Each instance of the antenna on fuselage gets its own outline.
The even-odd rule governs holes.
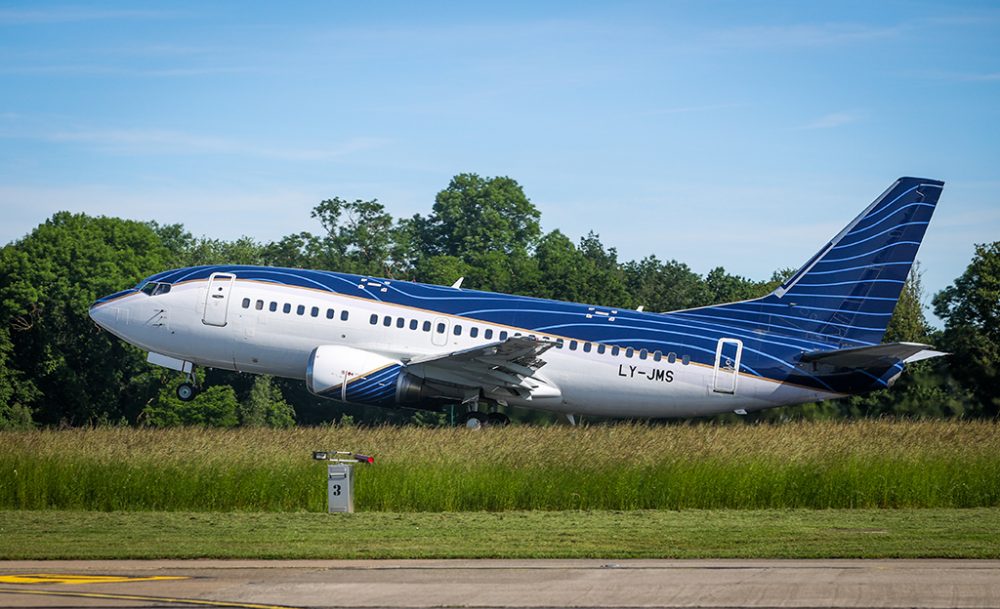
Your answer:
[[[453,283],[451,287],[455,289],[461,289],[461,286],[464,280],[464,276],[463,276],[461,277],[460,277]]]

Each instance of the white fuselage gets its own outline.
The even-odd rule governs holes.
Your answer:
[[[763,408],[830,398],[833,394],[750,375],[692,362],[679,353],[674,361],[643,359],[633,350],[602,348],[557,335],[540,333],[436,312],[324,291],[236,278],[223,294],[209,294],[208,280],[183,281],[173,285],[169,293],[153,295],[137,292],[95,306],[90,315],[101,325],[128,342],[150,352],[208,367],[304,379],[310,354],[321,345],[341,345],[376,353],[405,363],[420,356],[450,353],[494,342],[514,333],[537,334],[539,338],[563,339],[565,343],[544,353],[545,364],[536,375],[559,389],[558,397],[528,399],[504,397],[510,405],[574,414],[627,417],[662,417],[693,416]],[[718,392],[719,375],[731,374],[731,392]]]

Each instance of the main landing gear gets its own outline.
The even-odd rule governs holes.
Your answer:
[[[179,385],[176,390],[176,394],[179,399],[184,402],[188,402],[194,399],[199,391],[196,382],[193,365],[192,364],[191,371],[186,373],[186,377],[185,382]]]
[[[510,424],[510,420],[507,415],[497,410],[501,405],[506,405],[498,402],[488,402],[492,411],[487,413],[476,410],[472,410],[460,416],[457,421],[458,425],[463,426],[469,429],[479,429],[483,427],[505,427]],[[478,403],[474,402],[469,405],[470,408],[478,408]]]

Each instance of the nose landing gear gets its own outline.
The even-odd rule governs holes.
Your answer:
[[[185,381],[176,388],[176,395],[181,401],[188,402],[194,399],[199,391],[196,377],[194,373],[194,367],[192,366],[190,371],[186,373]]]

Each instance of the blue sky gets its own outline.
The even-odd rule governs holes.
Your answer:
[[[245,235],[264,241],[318,227],[309,217],[310,208],[326,197],[378,199],[397,217],[429,212],[436,192],[461,171],[516,178],[541,212],[544,230],[560,229],[575,240],[593,229],[626,260],[651,254],[688,263],[701,274],[716,266],[753,278],[767,278],[775,268],[799,265],[899,175],[944,179],[947,185],[919,256],[929,295],[947,285],[969,264],[974,243],[1000,239],[1000,5],[986,2],[761,2],[474,2],[158,3],[3,3],[0,12],[0,244],[19,238],[59,209],[184,224],[194,233],[230,239]]]

